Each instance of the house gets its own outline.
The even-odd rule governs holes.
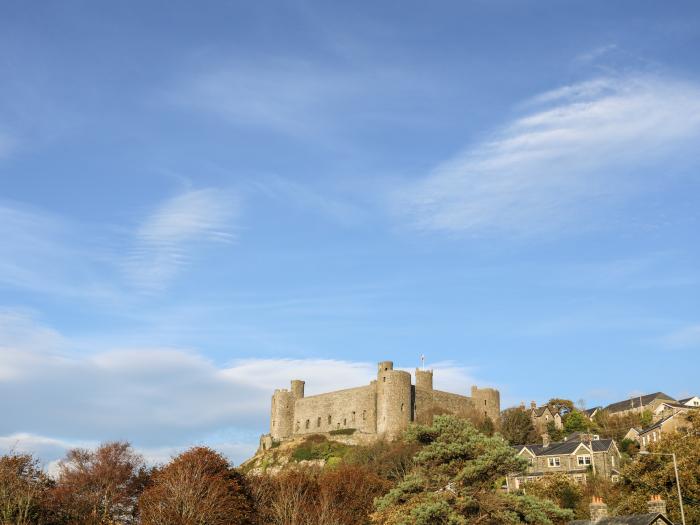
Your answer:
[[[699,407],[700,409],[700,397],[696,396],[691,397],[678,400],[678,403],[689,407]]]
[[[587,439],[594,436],[567,439],[566,441],[550,443],[547,435],[543,434],[543,444],[538,444],[514,446],[518,455],[528,460],[528,466],[525,474],[509,475],[506,481],[508,491],[518,490],[524,484],[549,474],[564,472],[579,483],[585,483],[594,466],[596,474],[617,482],[619,478],[620,452],[612,439]]]
[[[700,406],[697,407],[692,405],[688,406],[679,402],[663,402],[656,407],[652,414],[654,423],[669,416],[676,413],[686,413],[690,410],[695,410],[700,409]]]
[[[652,496],[647,505],[647,513],[623,516],[608,516],[608,508],[601,498],[594,497],[589,507],[590,516],[590,520],[580,520],[570,521],[568,525],[673,525],[666,515],[666,502],[659,496]]]
[[[687,410],[684,411],[677,411],[670,414],[648,427],[643,429],[635,428],[631,428],[625,436],[625,439],[632,439],[638,442],[643,450],[648,445],[661,439],[663,434],[671,433],[689,427]]]
[[[662,392],[656,392],[656,393],[632,397],[631,398],[608,405],[605,409],[610,415],[622,415],[634,412],[640,412],[646,410],[654,411],[658,405],[664,402],[677,402],[675,399]]]
[[[598,406],[584,410],[583,409],[583,413],[589,418],[587,419],[593,419],[597,412],[598,413],[601,409],[602,411],[604,407]]]
[[[533,423],[538,432],[543,433],[547,431],[547,427],[550,421],[554,421],[554,427],[558,430],[563,428],[561,414],[549,405],[538,407],[535,401],[531,401],[530,416]]]

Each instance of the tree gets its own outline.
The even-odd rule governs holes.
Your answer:
[[[651,495],[661,495],[666,501],[670,519],[675,523],[681,523],[675,474],[671,456],[647,455],[638,454],[633,461],[628,462],[622,469],[621,496],[615,505],[618,514],[635,512],[635,509],[644,508]],[[651,444],[647,448],[650,453],[676,454],[687,523],[700,523],[700,448],[700,414],[693,414],[689,417],[691,428],[673,433],[663,435],[660,440]]]
[[[568,433],[579,431],[586,431],[591,427],[591,423],[584,413],[577,410],[573,410],[567,414],[563,419],[564,430]]]
[[[581,486],[565,473],[557,473],[548,475],[534,481],[527,483],[524,488],[525,492],[541,498],[549,499],[553,501],[562,508],[574,511],[581,505],[583,498],[583,492]]]
[[[478,524],[487,525],[523,523],[550,524],[572,516],[571,511],[561,509],[551,502],[528,495],[503,493],[501,489],[503,478],[509,474],[524,472],[527,464],[501,437],[487,437],[480,433],[467,421],[450,416],[441,416],[436,418],[432,426],[417,425],[406,431],[406,439],[423,445],[415,457],[415,468],[390,492],[377,500],[373,522],[384,525],[461,525]]]
[[[559,413],[562,416],[571,412],[575,409],[574,402],[570,400],[566,399],[558,398],[553,398],[548,401],[547,405],[553,408],[555,412]]]
[[[94,451],[79,449],[70,450],[59,465],[59,474],[53,494],[63,519],[73,524],[82,525],[108,525],[137,523],[137,500],[148,479],[148,474],[142,457],[134,451],[128,442],[109,442],[101,445]]]
[[[501,416],[501,434],[510,444],[517,445],[521,444],[532,443],[538,440],[537,432],[534,426],[529,413],[523,407],[515,407],[504,410]]]
[[[0,456],[0,523],[16,525],[30,525],[46,523],[47,514],[46,503],[51,481],[41,469],[37,459],[28,454],[21,454],[11,453],[7,455]]]
[[[229,465],[228,461],[218,453],[206,447],[195,447],[177,456],[167,465],[153,474],[152,483],[143,493],[139,502],[141,510],[141,524],[146,525],[245,525],[254,523],[253,506],[245,480],[241,474]]]

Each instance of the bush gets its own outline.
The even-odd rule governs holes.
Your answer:
[[[343,444],[327,440],[324,436],[317,435],[313,435],[308,437],[305,441],[296,447],[291,456],[294,461],[301,461],[322,460],[327,461],[332,458],[343,458],[347,452],[349,447]]]

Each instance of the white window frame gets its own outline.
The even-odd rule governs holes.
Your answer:
[[[550,468],[559,467],[561,466],[560,458],[558,457],[549,457],[548,460],[548,465]]]
[[[577,455],[577,464],[580,466],[587,466],[591,465],[592,461],[591,455],[587,454],[583,454],[585,455]]]

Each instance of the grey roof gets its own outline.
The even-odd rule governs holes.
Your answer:
[[[573,453],[582,443],[588,447],[588,442],[583,442],[579,440],[570,440],[563,442],[556,442],[552,443],[546,448],[541,444],[535,444],[515,446],[513,447],[519,450],[526,448],[532,452],[536,456],[564,455]],[[591,442],[593,452],[606,452],[612,445],[613,439],[600,439]]]
[[[640,407],[640,395],[626,400],[613,403],[607,406],[606,410],[613,413]],[[657,392],[655,393],[641,396],[641,402],[642,406],[646,406],[656,399],[663,399],[669,401],[676,401],[675,399],[662,392]]]
[[[687,398],[681,399],[678,400],[678,403],[682,404],[686,403],[695,397],[698,397],[696,396],[692,396]]]
[[[537,407],[533,409],[531,409],[534,413],[536,417],[539,417],[543,415],[544,411],[549,409],[549,405],[544,405],[546,406]],[[550,410],[550,413],[554,414],[554,410]]]
[[[651,525],[657,523],[657,520],[661,520],[661,522],[669,525],[673,525],[673,523],[661,514],[657,513],[649,513],[647,514],[641,514],[625,516],[613,516],[601,519],[597,521],[585,520],[580,520],[570,521],[568,525],[589,525],[593,524],[600,525]]]
[[[587,409],[583,410],[584,414],[585,414],[590,417],[596,411],[602,409],[601,405]]]

